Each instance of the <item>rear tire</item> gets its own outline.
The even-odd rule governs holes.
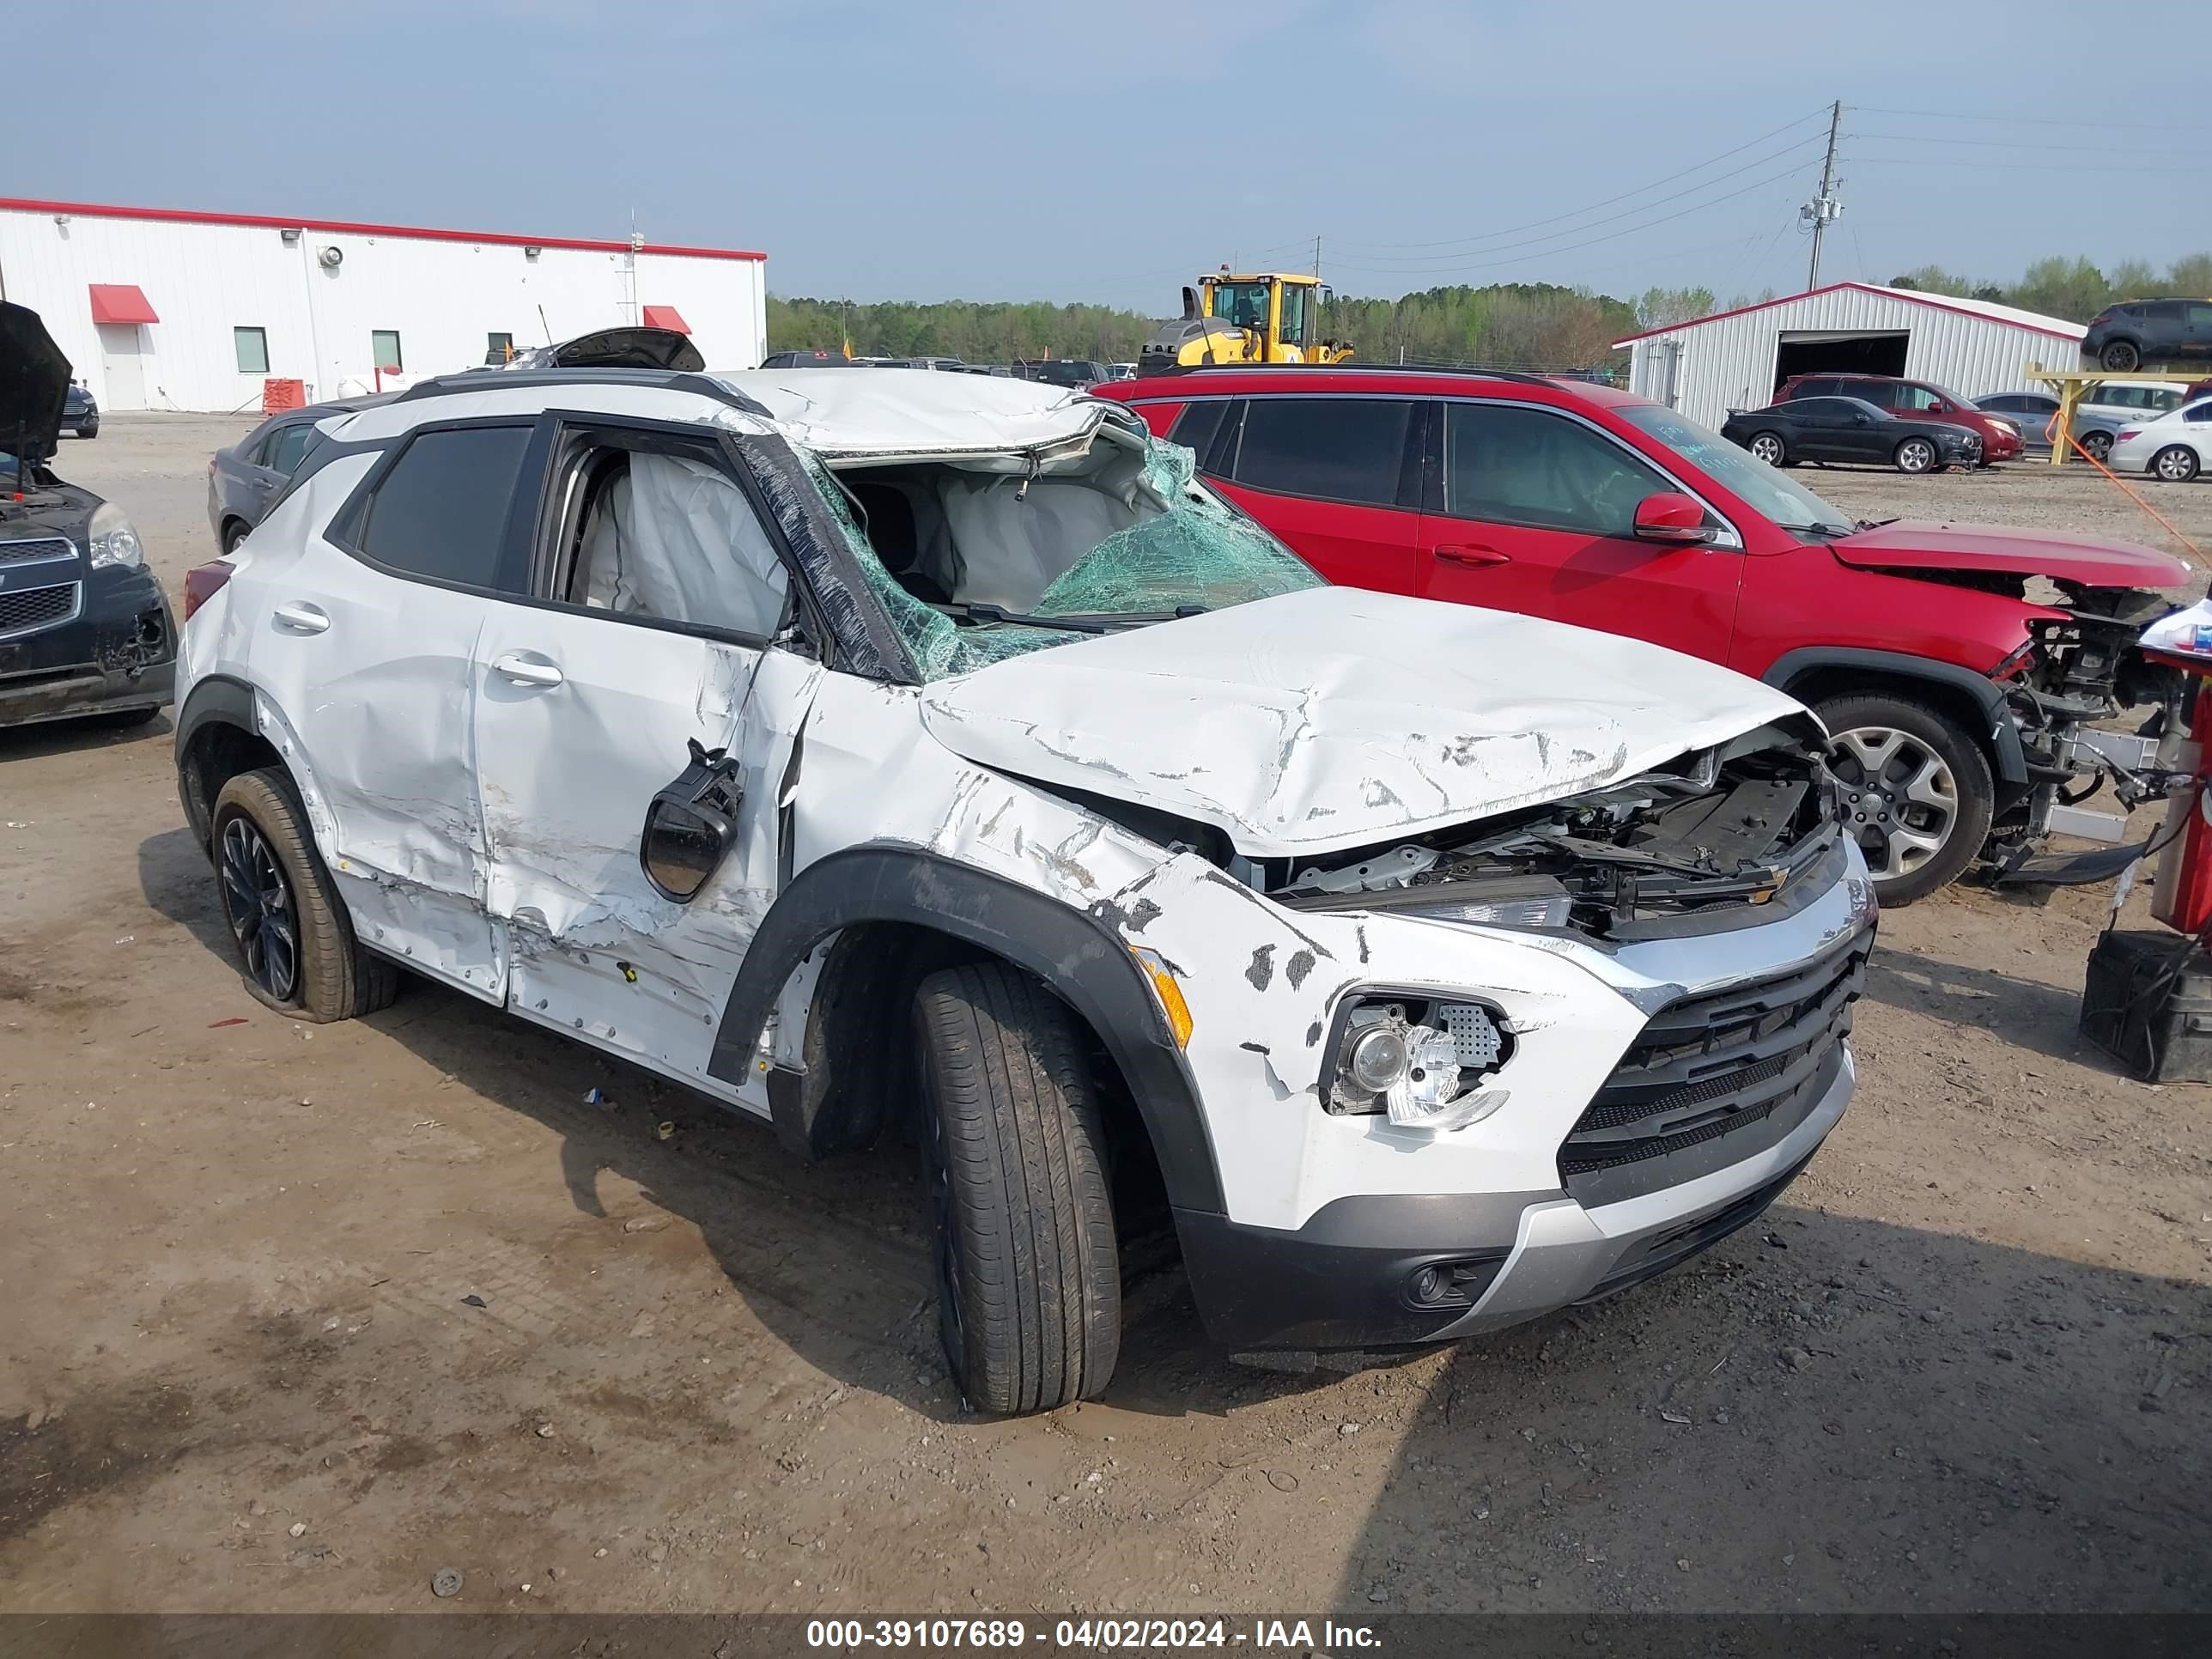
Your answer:
[[[234,520],[226,522],[221,538],[221,552],[227,556],[234,552],[251,532],[251,526],[240,520]]]
[[[2132,372],[2141,366],[2141,355],[2138,347],[2131,342],[2122,340],[2109,343],[2103,348],[2100,356],[2100,366],[2106,370],[2119,372]]]
[[[357,1017],[386,1007],[398,994],[398,969],[360,946],[346,910],[314,846],[290,779],[276,768],[234,775],[218,792],[210,820],[221,911],[240,953],[246,988],[256,1000],[286,1016],[323,1024]]]
[[[2195,450],[2185,445],[2173,445],[2160,450],[2152,459],[2148,471],[2163,482],[2182,483],[2194,481],[2200,470],[2200,463]]]
[[[1936,447],[1931,440],[1917,436],[1907,438],[1899,443],[1893,453],[1893,463],[1898,471],[1914,475],[1928,473],[1936,470],[1940,459]]]
[[[978,1409],[1008,1414],[1048,1411],[1103,1391],[1117,1359],[1121,1316],[1119,1261],[1099,1110],[1073,1016],[1041,982],[995,962],[975,962],[940,970],[922,980],[914,1000],[914,1027],[921,1060],[921,1148],[932,1204],[941,1340],[957,1382]]]
[[[1815,708],[1832,735],[1831,764],[1844,787],[1844,826],[1864,850],[1881,903],[1902,906],[1948,884],[1965,870],[1987,841],[1994,815],[1995,789],[1989,760],[1973,735],[1945,714],[1912,699],[1877,694],[1835,696]],[[1886,752],[1889,757],[1879,767],[1870,763]],[[1915,844],[1933,838],[1933,848]]]
[[[1763,431],[1753,434],[1747,447],[1753,458],[1772,466],[1779,467],[1789,464],[1787,446],[1779,434],[1771,431]]]

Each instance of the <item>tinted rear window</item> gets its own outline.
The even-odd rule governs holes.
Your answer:
[[[1255,398],[1249,402],[1235,466],[1235,481],[1254,488],[1320,499],[1380,506],[1396,505],[1414,405],[1409,399]]]
[[[370,497],[359,542],[363,552],[380,564],[401,572],[471,586],[493,587],[507,514],[532,429],[529,426],[492,426],[424,432],[414,437]]]
[[[1198,402],[1185,406],[1170,430],[1170,441],[1191,449],[1201,467],[1205,465],[1225,412],[1232,406],[1228,401],[1219,399]]]

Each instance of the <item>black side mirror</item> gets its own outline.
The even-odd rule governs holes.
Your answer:
[[[690,763],[674,781],[657,793],[648,806],[640,844],[640,860],[644,875],[657,892],[676,903],[689,902],[714,873],[737,839],[737,817],[743,798],[738,762],[721,749],[707,750],[696,739],[690,739]]]

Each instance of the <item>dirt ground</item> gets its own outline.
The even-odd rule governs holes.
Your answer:
[[[2207,1089],[2134,1085],[2075,1038],[2076,1004],[2104,892],[2063,893],[2043,908],[1962,891],[1887,916],[1860,1023],[1861,1093],[1837,1133],[1770,1218],[1668,1277],[1602,1306],[1376,1371],[1287,1376],[1235,1368],[1207,1349],[1173,1273],[1140,1291],[1110,1397],[1039,1420],[965,1415],[934,1354],[916,1181],[896,1152],[810,1170],[786,1160],[767,1131],[459,995],[419,984],[371,1020],[315,1029],[273,1018],[244,995],[229,965],[207,866],[180,827],[165,722],[145,731],[0,736],[0,1607],[36,1610],[1092,1611],[2201,1610],[2212,1607],[2212,1144]],[[213,551],[202,507],[204,457],[240,422],[119,416],[60,465],[132,511],[167,585]],[[1968,478],[1802,473],[1848,511],[2005,520],[2161,538],[2101,479],[2033,466]],[[2212,485],[2153,492],[2212,547]],[[429,1588],[447,1566],[465,1581],[449,1603]]]

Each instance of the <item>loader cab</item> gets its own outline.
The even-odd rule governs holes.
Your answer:
[[[1312,277],[1270,274],[1237,276],[1225,272],[1201,279],[1202,314],[1236,327],[1249,330],[1262,343],[1254,362],[1313,362],[1319,342],[1319,313],[1330,292]]]

